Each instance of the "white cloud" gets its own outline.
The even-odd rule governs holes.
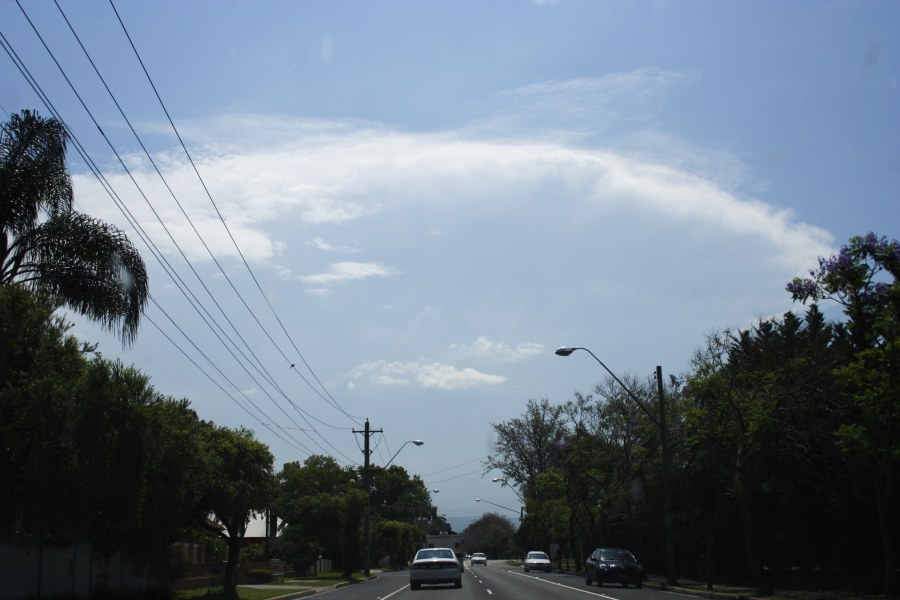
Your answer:
[[[359,248],[353,246],[345,245],[336,246],[327,242],[323,238],[316,236],[307,243],[311,246],[326,252],[349,253],[359,253]]]
[[[390,268],[374,263],[344,262],[330,264],[329,272],[304,276],[300,276],[299,280],[305,283],[320,285],[330,285],[346,281],[357,280],[373,277],[386,277],[395,275],[396,271]]]
[[[654,154],[634,152],[655,138],[650,134],[633,136],[627,149],[573,146],[544,130],[520,127],[546,114],[561,114],[558,126],[607,115],[606,123],[640,120],[674,87],[690,81],[693,75],[650,68],[600,78],[533,84],[499,95],[519,121],[517,131],[528,130],[530,142],[485,137],[484,132],[419,133],[393,130],[366,121],[326,121],[241,115],[187,125],[182,130],[209,142],[197,151],[199,168],[243,253],[250,263],[272,265],[282,272],[312,272],[299,280],[319,288],[344,281],[398,274],[395,269],[370,261],[318,264],[311,258],[303,265],[296,264],[298,232],[310,231],[313,246],[325,251],[356,252],[358,248],[328,243],[317,233],[327,226],[332,231],[390,217],[394,222],[404,218],[408,230],[443,231],[439,239],[486,215],[526,214],[547,205],[548,198],[563,209],[559,223],[545,223],[548,233],[565,224],[566,216],[580,223],[613,223],[623,234],[633,223],[665,222],[668,230],[690,229],[692,244],[707,237],[751,245],[760,262],[800,272],[832,252],[832,235],[821,229],[798,221],[792,213],[738,193],[746,176],[737,160],[722,151],[703,151],[675,141]],[[166,160],[167,178],[210,249],[219,258],[238,254],[189,166]],[[156,212],[191,261],[210,261],[210,256],[154,174],[139,171],[136,177],[154,203]],[[124,175],[107,176],[156,242],[169,256],[178,254],[156,218]],[[76,196],[86,212],[113,222],[122,221],[92,178],[76,177]],[[374,248],[373,229],[355,229],[361,247]],[[632,114],[622,112],[623,104],[643,107]]]
[[[367,380],[377,385],[409,385],[415,382],[424,388],[433,388],[445,390],[455,390],[497,385],[503,382],[507,379],[503,376],[484,373],[472,368],[459,369],[453,366],[435,362],[427,364],[415,362],[389,362],[381,360],[366,363],[355,368],[350,375],[353,380]]]
[[[534,356],[544,353],[545,349],[544,344],[534,343],[521,343],[514,347],[510,346],[504,341],[494,342],[483,336],[479,336],[472,345],[452,344],[450,350],[468,356],[508,363],[519,362]]]

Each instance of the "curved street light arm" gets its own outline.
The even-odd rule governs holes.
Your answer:
[[[409,440],[404,443],[391,458],[382,468],[386,469],[393,461],[406,445],[412,443],[418,446],[425,444],[422,440]]]
[[[520,513],[520,511],[501,505],[485,499],[476,498],[476,502],[485,502],[492,505],[512,512],[518,514]]]
[[[560,347],[554,353],[560,356],[568,356],[576,350],[583,350],[592,356],[621,387],[628,395],[645,413],[658,427],[660,422],[657,416],[653,414],[639,398],[590,350],[584,347]]]

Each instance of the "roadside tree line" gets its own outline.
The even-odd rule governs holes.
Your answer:
[[[714,580],[733,576],[756,581],[762,591],[770,591],[777,579],[787,577],[860,584],[896,595],[896,554],[900,537],[900,494],[896,491],[900,457],[900,414],[897,333],[900,320],[900,244],[871,234],[853,238],[833,257],[820,260],[819,266],[786,286],[795,301],[809,304],[802,312],[760,319],[749,328],[712,333],[692,360],[690,371],[663,382],[670,456],[674,547],[678,575]],[[614,379],[609,378],[563,404],[532,398],[521,416],[494,425],[497,450],[485,464],[485,471],[499,469],[525,500],[525,518],[517,534],[522,547],[545,548],[560,542],[578,565],[596,545],[632,548],[656,572],[666,572],[664,499],[659,427]],[[646,407],[657,407],[657,381],[623,376],[623,382]],[[844,317],[831,323],[819,309],[819,302],[838,304]]]
[[[144,261],[126,236],[113,226],[75,211],[71,179],[65,166],[67,132],[60,122],[25,110],[0,126],[0,481],[0,542],[32,547],[67,545],[86,539],[101,553],[123,552],[148,567],[163,594],[174,575],[172,544],[214,536],[226,548],[225,593],[235,598],[241,546],[251,518],[274,513],[282,518],[282,535],[270,552],[280,552],[298,569],[325,553],[348,574],[361,565],[365,542],[359,527],[367,505],[371,500],[373,555],[403,565],[427,532],[450,529],[436,513],[424,484],[401,468],[372,469],[368,494],[358,469],[339,466],[331,457],[311,456],[302,464],[289,462],[276,476],[271,452],[246,429],[221,427],[200,418],[187,401],[159,394],[140,370],[99,356],[96,347],[69,334],[71,325],[55,312],[64,306],[116,332],[125,344],[133,343],[150,290]]]

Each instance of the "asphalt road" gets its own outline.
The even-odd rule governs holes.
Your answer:
[[[456,590],[453,586],[425,586],[416,592],[409,589],[409,572],[387,572],[374,579],[315,595],[330,600],[576,600],[589,600],[594,597],[612,600],[671,600],[673,593],[650,589],[624,588],[616,585],[596,586],[587,586],[583,578],[572,574],[524,572],[521,567],[512,567],[501,561],[493,561],[487,566],[478,565],[473,568],[467,562],[461,588]]]

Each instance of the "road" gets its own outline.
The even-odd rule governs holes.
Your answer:
[[[492,561],[488,566],[478,565],[472,568],[467,561],[461,589],[456,589],[452,586],[424,586],[421,590],[412,591],[409,586],[409,574],[405,571],[384,573],[375,579],[324,593],[328,600],[576,600],[604,599],[609,600],[672,600],[672,592],[649,589],[624,588],[618,585],[586,586],[583,577],[572,574],[524,572],[521,567],[512,567],[501,561]]]

